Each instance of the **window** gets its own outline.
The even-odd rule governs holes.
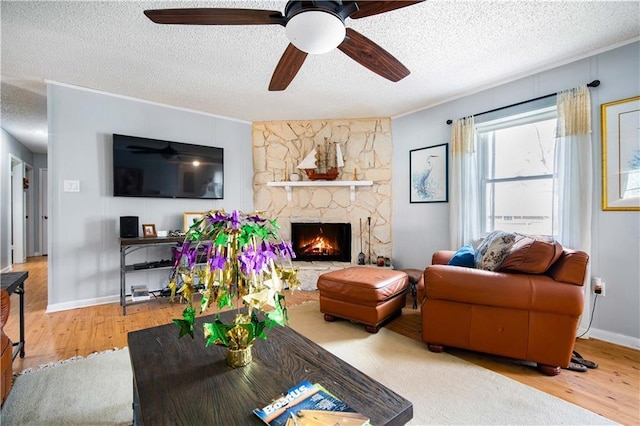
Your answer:
[[[488,233],[494,230],[500,230],[530,234],[542,234],[551,235],[553,231],[553,187],[555,151],[556,110],[553,106],[481,123],[476,125],[478,141],[479,174],[481,182],[482,231]]]

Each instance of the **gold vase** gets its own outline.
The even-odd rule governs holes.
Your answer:
[[[251,346],[247,346],[249,347],[238,349],[233,349],[227,348],[226,361],[229,366],[233,368],[241,367],[247,365],[252,362],[252,355]]]

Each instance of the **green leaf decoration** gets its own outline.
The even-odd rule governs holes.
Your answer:
[[[254,340],[256,337],[265,340],[267,339],[266,331],[272,327],[268,327],[267,322],[265,321],[260,321],[254,311],[252,314],[252,320],[251,324],[254,329]]]
[[[183,311],[183,316],[184,320],[188,321],[193,325],[195,318],[196,312],[194,307],[188,306]]]
[[[192,324],[185,320],[177,319],[175,319],[172,321],[180,327],[179,335],[178,338],[180,338],[187,334],[189,334],[193,339],[194,337],[193,328],[194,330],[193,324]]]
[[[221,232],[219,233],[218,233],[214,243],[217,246],[226,246],[228,241],[228,237],[226,233],[222,232]]]
[[[228,345],[228,342],[226,336],[227,331],[234,325],[226,325],[221,323],[217,315],[214,323],[203,323],[204,332],[206,340],[205,347],[207,347],[213,344],[218,344],[226,346]]]
[[[276,306],[274,310],[266,313],[265,316],[270,320],[279,325],[283,327],[285,326],[288,319],[286,308],[283,308],[283,303],[284,295],[278,295],[277,300]],[[269,329],[270,329],[274,326],[272,325]]]
[[[194,329],[195,313],[196,315],[195,308],[188,306],[183,311],[183,319],[175,319],[172,321],[180,327],[179,338],[183,337],[185,334],[189,334],[194,339],[194,335],[193,333]]]
[[[223,291],[218,300],[218,305],[219,309],[222,309],[226,307],[233,307],[232,299],[233,295],[230,295],[227,291]]]

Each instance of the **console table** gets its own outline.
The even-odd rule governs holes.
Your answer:
[[[27,270],[22,272],[12,272],[0,274],[1,276],[1,289],[6,290],[10,296],[13,292],[19,295],[19,341],[13,344],[12,360],[16,357],[19,352],[21,358],[24,358],[25,354],[25,338],[24,315],[24,297],[25,291],[24,286],[24,282],[28,276]]]
[[[140,237],[136,238],[119,238],[120,250],[120,301],[123,311],[123,315],[126,315],[127,298],[126,287],[126,273],[132,271],[141,271],[151,269],[164,269],[171,268],[173,265],[137,268],[133,265],[126,265],[126,256],[138,250],[154,246],[161,246],[165,245],[172,246],[176,246],[184,241],[184,237]]]

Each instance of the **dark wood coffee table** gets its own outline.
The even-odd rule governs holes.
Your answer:
[[[186,336],[178,340],[178,326],[170,324],[128,333],[128,342],[133,374],[134,424],[158,425],[162,424],[183,425],[203,424],[216,425],[263,424],[251,410],[265,405],[282,392],[304,380],[320,383],[340,399],[370,418],[373,425],[403,425],[413,418],[412,403],[335,356],[289,327],[276,327],[268,332],[268,340],[256,340],[253,349],[253,363],[235,370],[227,365],[225,359],[226,348],[219,346],[205,347],[201,323],[212,321],[213,315],[196,319],[196,339]],[[220,315],[225,323],[232,318],[235,312],[226,312]]]

